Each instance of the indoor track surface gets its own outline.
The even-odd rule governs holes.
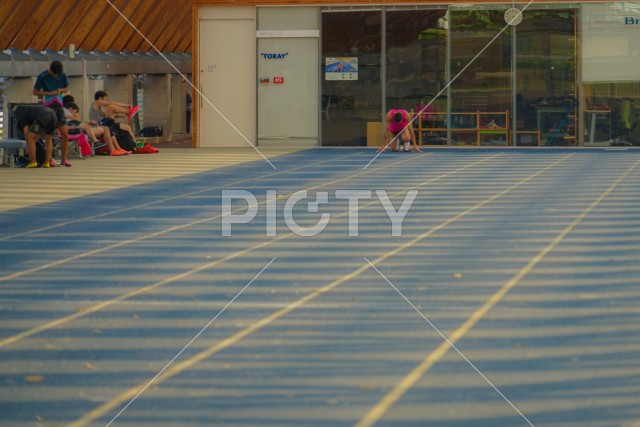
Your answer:
[[[571,426],[640,426],[640,151],[620,149],[500,149],[426,148],[424,153],[384,153],[374,161],[374,150],[364,148],[339,148],[270,153],[271,165],[253,152],[241,161],[214,164],[215,151],[196,161],[199,150],[189,150],[190,161],[166,149],[153,158],[75,160],[74,167],[48,170],[0,170],[4,190],[0,216],[0,425],[4,427],[45,426],[219,426],[328,427],[339,426],[464,427]],[[154,166],[168,159],[167,166],[141,170],[140,161]],[[51,196],[62,185],[75,191]],[[7,193],[26,181],[37,184]],[[108,163],[112,174],[95,172]]]

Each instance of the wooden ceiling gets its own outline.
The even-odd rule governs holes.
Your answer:
[[[57,51],[67,50],[70,44],[74,44],[76,50],[105,51],[156,52],[153,46],[162,52],[191,53],[192,45],[191,0],[0,0],[0,51],[7,49],[25,50],[30,49],[42,51],[47,49]]]

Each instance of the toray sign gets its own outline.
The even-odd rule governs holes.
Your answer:
[[[286,52],[284,53],[260,53],[261,56],[265,59],[284,59],[290,53]]]

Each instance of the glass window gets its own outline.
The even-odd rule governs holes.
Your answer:
[[[582,13],[582,35],[583,93],[584,145],[589,146],[640,146],[640,76],[637,72],[640,68],[640,47],[639,42],[640,2],[617,2],[583,5]]]
[[[640,146],[640,98],[640,81],[630,82],[586,83],[583,88],[584,98],[584,146]]]
[[[516,45],[516,104],[514,109],[516,116],[517,145],[577,145],[576,133],[577,91],[576,76],[577,62],[576,39],[576,9],[537,10],[532,7],[524,12],[522,22],[515,28],[517,40]]]
[[[414,128],[418,130],[417,141],[421,144],[443,144],[442,133],[435,130],[443,125],[433,123],[436,111],[446,112],[446,94],[443,90],[447,81],[446,70],[447,31],[446,10],[390,10],[386,14],[386,109],[405,109],[413,113],[424,112],[414,118]],[[441,91],[442,95],[435,99]]]
[[[476,144],[507,145],[509,136],[508,128],[512,99],[511,68],[511,29],[509,28],[500,33],[505,27],[504,10],[488,10],[474,7],[474,9],[451,10],[451,75],[453,81],[451,85],[451,143],[463,145]]]
[[[322,18],[322,56],[321,60],[322,72],[322,145],[367,145],[367,124],[372,123],[380,123],[382,119],[381,90],[381,10],[352,12],[324,12]]]

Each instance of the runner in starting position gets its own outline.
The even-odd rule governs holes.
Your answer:
[[[411,151],[410,143],[413,144],[414,151],[421,152],[420,148],[417,146],[414,129],[412,125],[411,117],[410,113],[405,110],[395,110],[391,109],[386,115],[385,122],[384,144],[377,150],[379,152],[385,150],[390,145],[392,151]],[[404,147],[402,149],[399,145],[401,139]]]

